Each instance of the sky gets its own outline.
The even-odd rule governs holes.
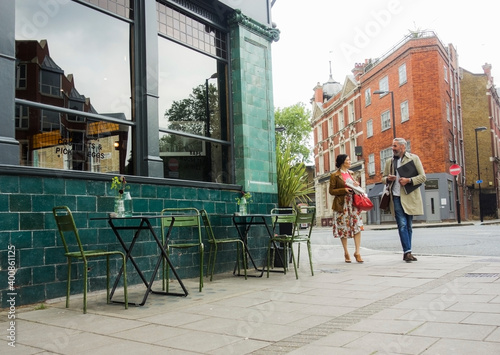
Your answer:
[[[497,13],[492,7],[494,2],[490,0],[465,1],[433,0],[369,0],[347,1],[323,0],[276,0],[272,10],[272,21],[281,32],[279,41],[272,43],[272,59],[274,104],[275,108],[283,108],[302,102],[309,110],[314,88],[318,82],[322,84],[329,80],[331,62],[331,72],[334,79],[343,84],[346,76],[352,74],[355,63],[363,63],[366,59],[380,57],[396,45],[412,30],[433,31],[444,45],[452,44],[457,49],[459,66],[470,72],[479,74],[483,73],[482,65],[488,63],[492,65],[492,76],[500,72],[500,48],[498,44]]]

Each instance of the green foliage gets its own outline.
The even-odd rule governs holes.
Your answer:
[[[280,143],[276,145],[278,150],[283,151],[289,146],[291,154],[296,161],[308,161],[311,152],[310,137],[312,130],[310,119],[311,114],[309,110],[305,108],[304,103],[299,103],[282,109],[278,107],[275,111],[275,123],[277,127],[284,127],[285,131],[275,133],[280,139]]]
[[[304,162],[295,162],[291,150],[291,144],[282,142],[280,137],[277,137],[277,147],[280,147],[284,146],[284,150],[277,150],[277,175],[278,197],[278,207],[293,207],[298,203],[306,203],[311,200],[308,195],[309,194],[314,192],[314,187],[308,185],[308,176],[305,164]]]

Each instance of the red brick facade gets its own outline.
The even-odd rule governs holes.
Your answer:
[[[336,155],[344,152],[350,155],[355,169],[359,172],[359,180],[368,191],[381,182],[383,163],[382,155],[392,156],[391,146],[395,127],[395,135],[406,139],[409,143],[408,150],[420,156],[429,181],[423,189],[425,215],[416,219],[431,221],[457,219],[457,205],[456,192],[457,186],[462,218],[467,209],[467,199],[464,188],[465,182],[460,176],[457,182],[449,172],[450,165],[457,163],[464,168],[464,155],[459,70],[456,51],[452,45],[444,46],[434,33],[430,32],[407,37],[391,50],[380,58],[355,65],[354,80],[347,80],[339,94],[323,102],[318,102],[318,87],[316,87],[313,115],[316,167],[316,202],[322,204],[318,210],[318,217],[326,220],[332,213],[329,206],[330,198],[327,193],[327,178],[335,169],[334,163]],[[392,216],[380,216],[380,211],[371,212],[369,222],[376,223],[392,220]],[[353,103],[355,119],[350,125],[345,108],[349,101]],[[341,110],[344,114],[344,128],[339,127],[338,117]],[[353,151],[357,145],[362,148],[362,156],[356,156]],[[356,89],[346,90],[345,85],[356,83]],[[407,113],[402,119],[402,104]],[[328,120],[334,123],[329,132]],[[373,93],[376,91],[385,91],[383,95]],[[320,124],[322,137],[318,137]],[[381,120],[384,114],[384,128]]]

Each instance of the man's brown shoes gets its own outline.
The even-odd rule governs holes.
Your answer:
[[[414,257],[411,253],[412,252],[409,252],[404,254],[403,260],[407,262],[417,261],[417,258]]]

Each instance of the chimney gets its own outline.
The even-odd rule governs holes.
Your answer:
[[[314,101],[316,102],[323,103],[323,89],[322,85],[318,82],[314,89],[313,89],[315,93],[314,96]]]
[[[355,67],[353,68],[351,72],[352,72],[356,80],[359,81],[359,77],[363,74],[365,65],[362,63],[355,63]]]

